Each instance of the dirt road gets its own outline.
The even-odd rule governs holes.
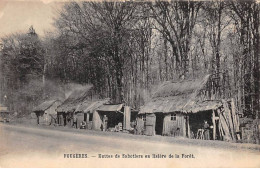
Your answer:
[[[169,137],[149,137],[118,134],[100,133],[93,131],[82,131],[74,132],[21,126],[0,124],[0,167],[260,167],[260,155],[259,146],[244,146],[229,143],[208,141],[210,142],[182,139],[172,140],[175,138]]]

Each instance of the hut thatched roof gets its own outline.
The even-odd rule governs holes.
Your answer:
[[[94,111],[95,110],[99,108],[100,107],[105,104],[109,104],[110,103],[110,99],[108,98],[106,99],[102,99],[86,100],[84,101],[78,105],[75,111],[75,113],[79,112],[88,113],[88,112],[93,113]]]
[[[39,112],[44,111],[48,109],[57,101],[59,100],[48,100],[50,101],[46,101],[42,103],[33,109],[34,112]]]
[[[117,112],[121,110],[123,108],[124,104],[106,104],[101,106],[99,106],[101,107],[97,109],[98,111],[111,112]]]
[[[189,80],[185,80],[178,82],[171,82],[169,81],[162,84],[153,95],[151,99],[145,105],[140,108],[139,114],[146,113],[165,113],[178,112],[191,113],[195,113],[199,111],[206,110],[215,109],[222,104],[218,101],[209,100],[205,101],[198,97],[200,92],[204,89],[208,81],[209,81],[210,75],[206,75],[205,77],[198,79]]]
[[[91,91],[91,87],[87,87],[83,88],[74,90],[66,100],[57,108],[57,112],[65,112],[65,113],[69,112],[73,112],[77,109],[78,105],[79,105],[85,101],[90,100],[92,96]]]

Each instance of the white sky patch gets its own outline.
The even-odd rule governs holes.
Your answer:
[[[53,18],[57,16],[56,10],[62,6],[62,3],[51,2],[51,1],[47,4],[42,2],[41,0],[29,1],[23,1],[19,0],[13,1],[4,1],[0,0],[0,37],[14,33],[19,32],[27,32],[30,26],[31,26],[32,24],[36,31],[36,33],[40,35],[40,36],[44,35],[45,30],[50,32],[53,31],[54,27],[52,24],[54,22]]]

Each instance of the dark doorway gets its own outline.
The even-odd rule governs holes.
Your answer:
[[[107,125],[109,129],[110,128],[112,127],[113,128],[121,122],[123,125],[123,120],[124,116],[123,114],[114,112],[115,113],[107,113],[108,121]]]
[[[214,124],[212,124],[212,118],[211,120],[212,115],[212,111],[208,110],[210,111],[203,111],[199,112],[189,115],[189,122],[191,134],[195,136],[194,137],[195,139],[199,129],[204,129],[204,121],[208,121],[207,122],[210,126]],[[212,129],[210,129],[210,139],[213,139],[213,136]]]
[[[102,115],[101,119],[103,120],[103,119],[106,114],[107,120],[107,128],[113,128],[121,122],[123,124],[124,115],[122,113],[116,112],[100,112]],[[91,117],[90,119],[92,119]]]
[[[84,114],[84,119],[83,119],[86,123],[87,121],[87,115],[89,114],[85,113]]]
[[[155,129],[155,133],[158,135],[162,135],[163,129],[163,124],[164,116],[161,114],[156,114],[156,118]]]

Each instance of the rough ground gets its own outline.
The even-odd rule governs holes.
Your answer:
[[[158,136],[153,137],[133,135],[122,133],[115,133],[86,130],[78,130],[69,128],[40,126],[39,127],[9,124],[0,124],[0,134],[1,138],[0,145],[0,167],[260,167],[260,146],[252,144],[241,144],[218,141],[208,141]],[[74,154],[81,153],[87,154],[88,158],[64,158],[64,154]],[[121,154],[131,155],[136,154],[145,156],[146,154],[151,155],[150,158],[123,158]],[[153,158],[152,154],[156,154],[166,155],[166,158]],[[171,153],[174,157],[176,153],[181,158],[169,158]],[[102,157],[114,157],[112,158],[99,158],[99,154],[105,155]],[[185,154],[185,157],[195,157],[193,158],[182,158],[182,154]],[[115,154],[119,154],[121,158],[115,158]]]

